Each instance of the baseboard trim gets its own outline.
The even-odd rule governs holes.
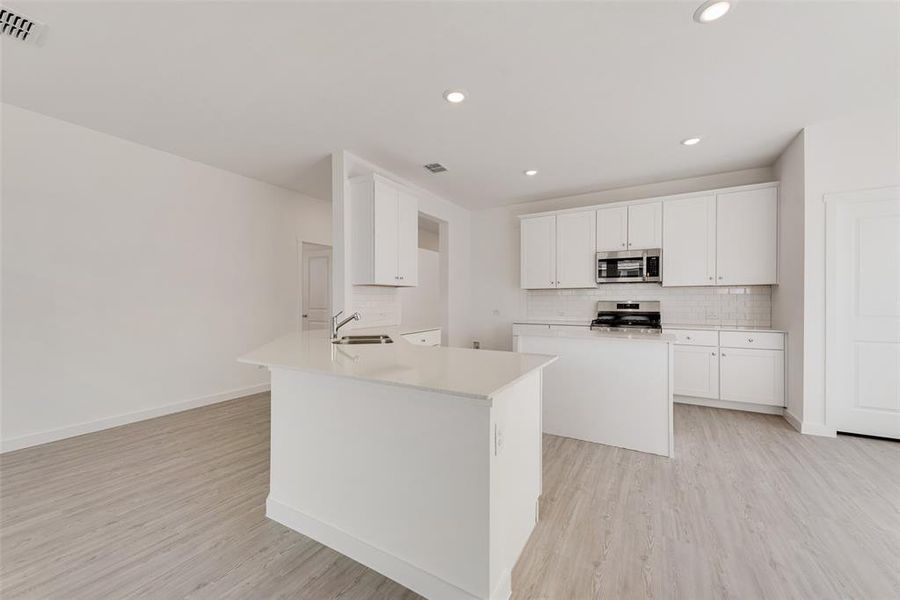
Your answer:
[[[675,403],[686,404],[741,411],[777,415],[782,415],[785,411],[784,407],[741,402],[677,395],[673,397]]]
[[[785,409],[783,415],[784,419],[796,430],[802,433],[802,422],[792,413],[787,409]]]
[[[368,567],[421,595],[432,600],[480,600],[477,596],[392,554],[371,545],[335,527],[270,497],[266,500],[266,516],[271,519],[297,532],[307,536]],[[495,600],[505,600],[504,596]]]
[[[0,453],[4,453],[90,433],[179,412],[255,394],[269,391],[271,386],[267,383],[230,390],[206,396],[190,399],[153,408],[77,424],[55,429],[2,440],[0,444]]]

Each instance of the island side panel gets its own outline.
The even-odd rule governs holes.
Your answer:
[[[660,340],[622,339],[605,339],[601,336],[585,337],[551,337],[519,335],[518,351],[558,355],[559,359],[544,369],[543,414],[543,431],[550,434],[667,456],[672,452],[671,344]]]
[[[319,541],[430,598],[489,598],[490,438],[490,406],[473,399],[339,377],[274,368],[272,374],[271,480],[267,516]]]
[[[492,409],[492,428],[494,432],[491,471],[491,600],[507,600],[511,591],[511,573],[538,520],[538,505],[542,484],[542,442],[541,417],[542,370],[536,370],[495,396]]]

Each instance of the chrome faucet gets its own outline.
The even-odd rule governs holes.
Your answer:
[[[358,321],[360,318],[360,314],[356,312],[339,322],[337,320],[344,311],[340,311],[331,318],[331,334],[332,340],[337,339],[339,329],[341,328],[351,321],[354,320]]]

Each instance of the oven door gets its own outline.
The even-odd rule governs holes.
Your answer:
[[[596,257],[596,283],[640,282],[644,281],[645,269],[645,254],[641,251],[624,251],[620,252],[597,252]]]

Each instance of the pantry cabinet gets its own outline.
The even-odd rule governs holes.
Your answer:
[[[418,201],[413,193],[393,182],[374,173],[350,179],[352,233],[353,285],[376,285],[406,287],[417,285],[418,232]]]
[[[589,288],[595,286],[594,265],[595,231],[594,210],[556,215],[527,218],[521,220],[521,288],[528,289],[571,288]]]

